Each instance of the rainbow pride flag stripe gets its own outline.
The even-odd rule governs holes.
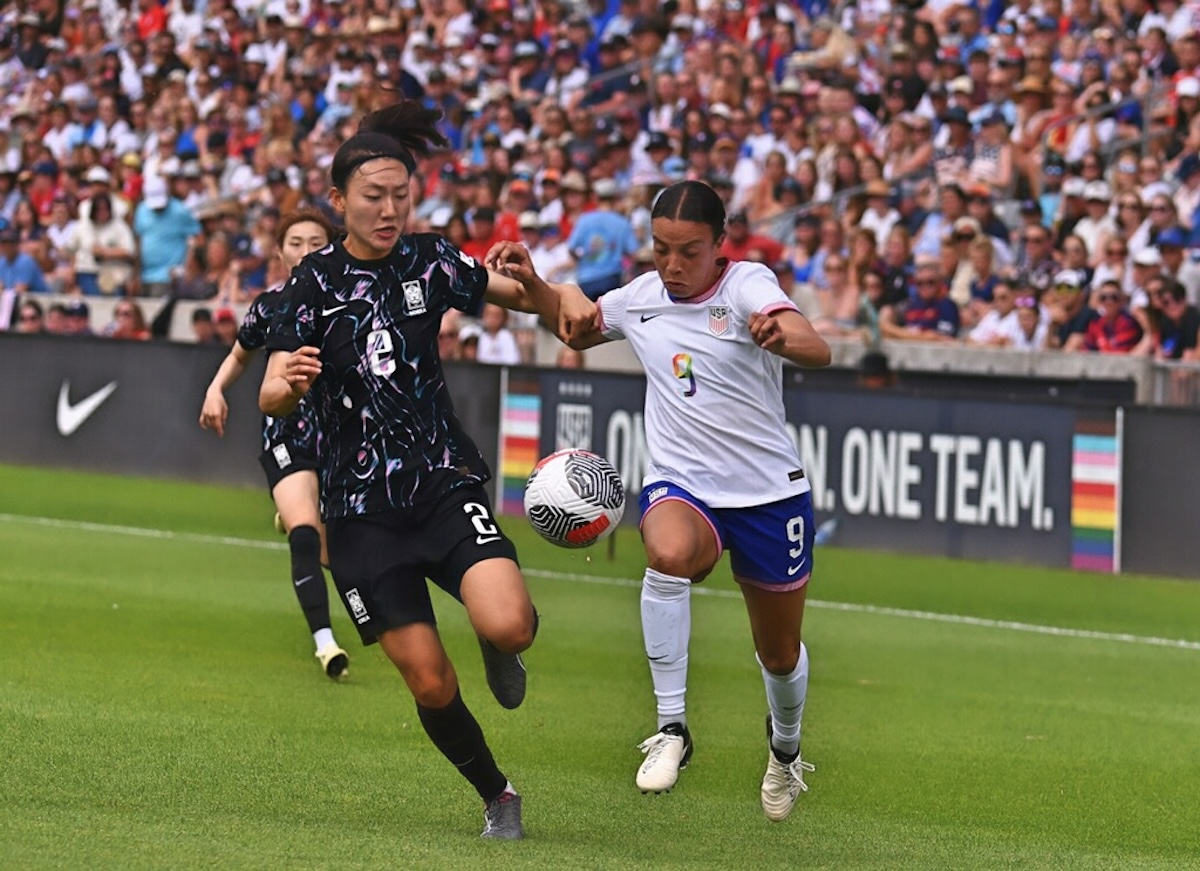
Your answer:
[[[1079,421],[1073,439],[1072,466],[1072,568],[1110,573],[1119,571],[1118,554],[1120,511],[1119,500],[1120,440],[1113,422]]]
[[[524,514],[523,499],[525,484],[539,458],[539,446],[541,399],[536,380],[528,382],[511,380],[503,396],[501,417],[499,463],[499,498],[501,514],[520,515]]]

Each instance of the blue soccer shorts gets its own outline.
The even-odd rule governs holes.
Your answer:
[[[741,508],[712,508],[680,486],[667,481],[656,481],[643,487],[638,499],[642,521],[652,507],[667,501],[678,501],[688,504],[702,516],[714,532],[720,553],[729,549],[733,573],[740,581],[772,590],[785,591],[797,589],[805,585],[811,575],[815,527],[810,493],[806,492],[764,505]]]

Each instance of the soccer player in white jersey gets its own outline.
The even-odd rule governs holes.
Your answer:
[[[789,814],[812,766],[800,758],[800,730],[809,670],[808,653],[800,637],[807,585],[812,570],[813,520],[810,489],[796,446],[786,432],[782,394],[782,360],[813,368],[829,365],[830,348],[782,291],[769,268],[750,262],[729,263],[719,256],[726,214],[718,194],[702,182],[686,181],[668,187],[654,204],[651,223],[655,270],[599,298],[592,327],[570,342],[580,349],[608,340],[628,339],[647,375],[645,423],[651,462],[641,490],[641,527],[648,563],[642,586],[641,607],[644,641],[657,703],[658,731],[638,747],[646,754],[635,779],[643,793],[671,790],[694,751],[685,705],[690,625],[690,588],[708,575],[726,548],[746,605],[768,702],[768,767],[761,786],[762,807],[770,820],[782,820]],[[514,243],[500,243],[489,255],[489,262],[536,290],[541,284],[524,249]]]

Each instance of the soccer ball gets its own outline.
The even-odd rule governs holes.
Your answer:
[[[622,518],[625,503],[624,487],[616,470],[605,458],[585,450],[564,449],[547,456],[536,465],[527,482],[524,497],[524,507],[530,523],[539,534],[551,543],[568,548],[580,548],[589,546],[610,534]]]

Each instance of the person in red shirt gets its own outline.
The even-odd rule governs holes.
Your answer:
[[[139,38],[145,41],[166,29],[167,19],[166,8],[157,0],[139,0],[138,6],[139,12],[137,23]]]
[[[462,252],[473,257],[482,263],[488,252],[494,245],[503,240],[496,228],[496,214],[494,209],[490,207],[478,207],[468,214],[468,230],[469,238],[461,247]]]
[[[1095,295],[1095,301],[1101,316],[1090,323],[1085,333],[1076,335],[1071,338],[1081,337],[1078,349],[1104,353],[1117,354],[1129,353],[1141,340],[1143,333],[1142,327],[1125,306],[1125,298],[1119,283],[1115,281],[1105,281]],[[1064,349],[1072,350],[1070,339]]]
[[[754,261],[772,265],[783,258],[783,246],[771,237],[751,232],[746,214],[741,210],[730,215],[727,221],[727,230],[724,241],[720,248],[720,256],[732,261]]]

